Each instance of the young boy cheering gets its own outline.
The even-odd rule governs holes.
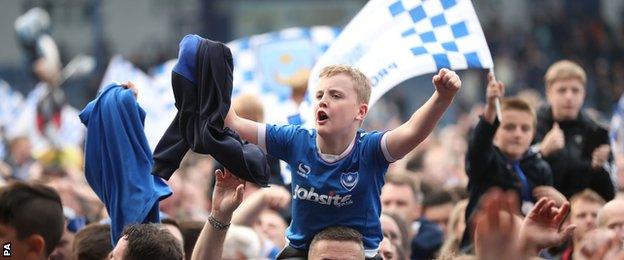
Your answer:
[[[466,171],[469,178],[468,189],[470,197],[466,212],[466,223],[470,223],[480,198],[492,187],[498,187],[504,190],[514,190],[523,203],[523,211],[528,212],[539,197],[546,196],[556,200],[559,206],[566,199],[552,187],[552,175],[549,165],[536,152],[530,152],[529,148],[535,134],[536,124],[536,116],[534,111],[526,102],[519,99],[504,99],[501,106],[502,119],[496,119],[495,99],[504,97],[504,83],[495,80],[490,73],[486,96],[486,107],[483,115],[475,128],[469,144],[466,160]],[[472,240],[471,229],[467,227],[462,240],[462,247],[468,246]]]
[[[379,219],[381,208],[379,196],[384,182],[384,176],[389,163],[401,158],[413,149],[429,135],[451,102],[462,84],[456,73],[447,69],[442,69],[431,79],[436,90],[432,96],[406,123],[388,132],[365,132],[359,129],[368,112],[368,104],[371,91],[371,83],[363,73],[356,69],[346,65],[332,65],[321,70],[319,85],[315,86],[314,97],[315,129],[310,130],[294,125],[278,126],[261,124],[238,117],[231,108],[225,124],[239,133],[243,139],[257,144],[270,154],[287,162],[294,171],[292,178],[292,220],[287,232],[289,244],[282,252],[278,258],[293,257],[305,257],[310,242],[316,233],[329,226],[345,226],[358,230],[363,236],[366,257],[375,257],[378,246],[383,237]]]

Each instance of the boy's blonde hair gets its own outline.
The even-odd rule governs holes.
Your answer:
[[[584,87],[586,83],[586,74],[582,67],[578,64],[572,61],[568,60],[561,60],[551,65],[548,69],[544,77],[546,88],[548,88],[555,82],[559,80],[573,79],[577,79],[581,81]]]
[[[344,74],[351,77],[355,90],[357,94],[357,98],[358,102],[368,104],[370,99],[371,91],[371,83],[369,79],[362,72],[356,68],[352,67],[348,65],[340,64],[342,65],[330,65],[323,68],[318,78],[331,77],[340,74]]]
[[[573,206],[576,202],[581,201],[598,204],[602,206],[603,206],[607,203],[606,202],[599,194],[594,191],[590,189],[584,189],[584,190],[575,194],[571,197],[569,201],[571,206]]]
[[[501,111],[510,110],[525,112],[531,115],[533,128],[534,126],[535,128],[537,122],[535,110],[529,105],[529,103],[521,99],[517,98],[507,98],[502,100],[501,107]]]

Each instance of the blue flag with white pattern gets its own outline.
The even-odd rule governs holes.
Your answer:
[[[309,86],[316,86],[321,68],[333,64],[348,64],[358,68],[371,79],[373,88],[371,94],[370,105],[374,104],[383,94],[403,81],[413,77],[437,71],[442,68],[448,68],[453,70],[475,68],[492,68],[493,64],[490,52],[472,4],[469,0],[431,0],[427,1],[415,0],[372,0],[352,19],[328,50],[315,65],[310,75]]]

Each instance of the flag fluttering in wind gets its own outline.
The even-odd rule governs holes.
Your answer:
[[[373,86],[370,103],[371,106],[386,92],[403,81],[416,76],[434,72],[442,68],[454,69],[483,68],[492,68],[493,64],[490,52],[474,9],[470,0],[431,0],[427,1],[415,0],[372,0],[353,18],[327,51],[314,66],[309,80],[310,92],[317,83],[320,70],[327,65],[336,64],[348,64],[356,67],[370,78]]]

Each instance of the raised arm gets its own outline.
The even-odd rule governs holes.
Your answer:
[[[490,124],[494,124],[495,119],[496,115],[496,104],[495,106],[496,99],[503,99],[505,91],[505,84],[501,81],[497,81],[494,77],[494,75],[491,71],[488,75],[488,83],[486,93],[486,105],[485,110],[483,116],[486,121]],[[501,121],[500,117],[498,120]]]
[[[259,218],[260,214],[264,209],[269,208],[276,209],[276,210],[285,208],[289,205],[291,198],[290,192],[281,186],[271,186],[268,188],[264,188],[257,191],[248,196],[232,217],[231,222],[236,225],[241,225],[251,227],[253,227],[254,222]]]
[[[223,172],[216,170],[216,181],[212,202],[213,208],[208,220],[204,226],[193,250],[191,259],[221,259],[225,238],[233,212],[242,203],[245,185],[245,181],[238,178],[228,171]]]
[[[254,144],[258,145],[258,129],[263,125],[257,122],[240,117],[237,115],[233,108],[230,108],[229,112],[225,119],[225,125],[238,133],[242,139]]]
[[[431,133],[444,113],[451,103],[455,95],[461,86],[461,81],[455,72],[447,69],[442,69],[433,77],[432,82],[436,90],[429,100],[420,108],[414,113],[408,121],[395,129],[386,133],[387,148],[393,158],[398,159],[404,156],[412,150]]]

